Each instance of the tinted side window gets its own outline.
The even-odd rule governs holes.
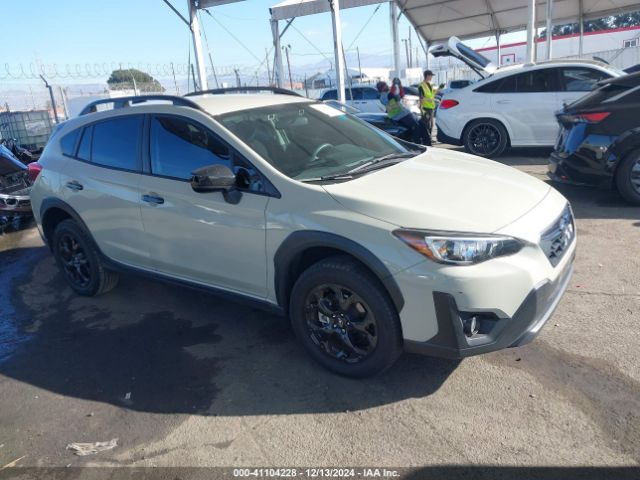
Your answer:
[[[502,80],[502,82],[498,86],[495,93],[513,93],[517,92],[517,75],[511,75]]]
[[[69,156],[74,156],[77,140],[79,136],[80,129],[76,129],[63,137],[60,142],[62,153]]]
[[[98,123],[93,126],[93,133],[91,157],[91,162],[101,165],[135,171],[139,169],[139,143],[142,121],[142,116],[136,115],[134,116],[127,116]]]
[[[495,80],[497,81],[490,82],[483,85],[474,89],[474,92],[489,93],[496,93],[501,84],[502,84],[503,80]]]
[[[487,93],[494,93],[501,82],[501,80],[497,80],[497,81],[490,82],[486,84],[482,85],[478,87],[473,90],[474,92]]]
[[[354,101],[355,100],[362,100],[363,98],[363,93],[361,88],[355,88],[349,89],[348,87],[347,91],[347,98],[349,98],[348,95],[351,94]]]
[[[594,88],[596,83],[611,76],[598,70],[586,68],[564,68],[562,71],[562,77],[565,91],[590,91]]]
[[[93,128],[91,125],[83,130],[82,138],[81,139],[77,154],[77,158],[87,161],[90,161],[91,157],[91,140]]]
[[[222,164],[231,169],[232,165],[229,148],[210,132],[201,126],[187,120],[175,117],[165,116],[155,116],[151,121],[150,149],[151,159],[151,169],[154,174],[187,180],[191,178],[191,173],[200,167],[216,164]]]
[[[557,69],[551,68],[547,68],[545,69],[539,69],[516,75],[517,91],[521,93],[548,92],[553,92],[558,91],[557,84]]]
[[[373,88],[363,88],[362,91],[364,100],[379,100],[379,94],[377,90]]]
[[[325,92],[323,96],[322,95],[322,100],[337,100],[337,91],[335,90],[330,90],[326,92]]]

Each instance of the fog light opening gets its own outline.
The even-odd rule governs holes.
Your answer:
[[[479,332],[480,323],[479,319],[475,314],[473,316],[463,319],[463,331],[467,337],[471,337],[475,335]]]

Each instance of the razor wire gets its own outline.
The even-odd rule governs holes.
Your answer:
[[[154,77],[185,76],[188,74],[190,67],[188,63],[164,63],[104,62],[102,63],[65,64],[39,64],[33,63],[25,64],[21,63],[13,65],[6,63],[0,68],[0,81],[17,80],[40,80],[40,75],[51,80],[85,80],[101,78],[108,78],[114,70],[127,69],[136,69],[144,72]],[[251,67],[239,65],[215,66],[216,74],[223,76],[234,76],[236,69],[244,74],[253,74]],[[207,75],[213,74],[211,67],[206,67]]]

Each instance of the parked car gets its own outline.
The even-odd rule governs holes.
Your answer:
[[[42,169],[30,194],[39,231],[72,289],[80,295],[100,295],[117,285],[117,270],[133,271],[238,297],[289,316],[294,331],[307,352],[322,365],[339,374],[356,377],[374,374],[392,365],[404,349],[444,357],[464,357],[531,342],[549,318],[569,283],[576,245],[574,221],[568,201],[552,187],[516,169],[458,152],[423,147],[411,148],[378,129],[329,106],[280,89],[262,88],[275,93],[234,94],[235,88],[181,97],[153,96],[99,100],[86,108],[82,115],[60,125],[39,159]],[[88,113],[106,102],[129,107]]]
[[[11,216],[29,214],[31,213],[31,207],[29,195],[31,187],[31,181],[29,177],[29,168],[19,161],[5,145],[0,144],[0,216]],[[30,169],[38,168],[34,166]]]
[[[445,87],[437,90],[435,96],[439,102],[445,94],[449,93],[454,90],[465,88],[475,83],[475,80],[463,79],[457,80],[450,80],[446,83]]]
[[[438,140],[444,143],[464,145],[466,152],[485,157],[498,157],[507,147],[544,146],[553,147],[557,136],[558,128],[554,113],[565,103],[571,103],[587,93],[601,80],[619,76],[623,73],[603,63],[583,60],[568,60],[546,61],[533,64],[507,66],[499,68],[488,59],[461,42],[453,36],[447,44],[434,46],[429,51],[435,56],[452,56],[465,62],[483,78],[472,86],[446,93],[438,108],[436,120]]]
[[[357,86],[345,88],[345,101],[348,106],[354,107],[364,113],[370,113],[385,112],[385,107],[380,101],[380,94],[375,87],[367,85],[365,86]],[[419,97],[406,90],[411,87],[405,87],[405,95],[402,101],[406,107],[414,113],[420,115],[419,101]],[[337,88],[324,90],[319,100],[326,101],[332,100],[337,101]]]
[[[555,149],[550,158],[549,174],[553,180],[605,188],[615,188],[630,203],[640,206],[640,119],[637,114],[640,109],[640,73],[603,80],[597,89],[579,100],[567,106],[557,113],[560,130]]]
[[[362,112],[356,108],[345,104],[343,104],[336,100],[330,100],[323,102],[329,105],[351,115],[353,115],[393,136],[406,141],[411,141],[410,130],[398,122],[388,117],[387,113],[377,112],[368,113],[366,112]],[[415,120],[419,120],[418,116]]]

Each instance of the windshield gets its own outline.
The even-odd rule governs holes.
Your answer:
[[[217,117],[223,125],[247,144],[259,155],[281,172],[290,177],[302,181],[344,174],[359,166],[378,158],[408,153],[410,151],[389,135],[351,115],[321,103],[291,103],[229,113]]]

